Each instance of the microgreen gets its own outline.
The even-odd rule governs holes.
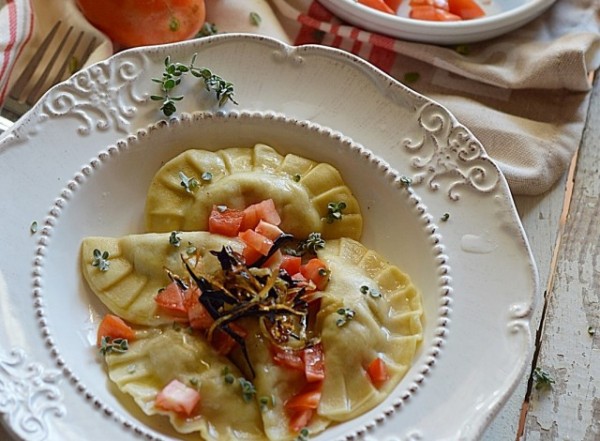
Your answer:
[[[218,33],[218,29],[214,23],[205,22],[196,36],[196,38],[199,38],[214,35]]]
[[[332,223],[337,220],[341,220],[343,215],[342,211],[347,207],[346,202],[340,201],[342,202],[330,202],[327,207],[328,211],[326,219],[327,223]]]
[[[33,221],[30,225],[30,232],[32,235],[36,233],[38,230],[38,225],[37,221]]]
[[[411,185],[412,184],[412,180],[411,178],[406,176],[402,176],[401,178],[400,176],[400,182],[403,186],[407,187]]]
[[[181,101],[184,96],[174,96],[172,93],[176,87],[180,85],[184,77],[188,74],[200,79],[204,82],[206,91],[214,93],[220,107],[230,101],[237,105],[237,102],[233,99],[234,93],[234,88],[232,83],[226,81],[206,68],[199,68],[194,65],[197,54],[194,54],[189,65],[187,65],[177,62],[171,62],[170,56],[166,57],[164,62],[165,68],[161,78],[153,78],[152,81],[161,85],[161,95],[151,95],[150,99],[156,101],[162,101],[162,105],[160,109],[165,116],[170,116],[177,111],[176,102]]]
[[[306,428],[304,428],[300,430],[299,434],[295,440],[296,441],[308,441],[309,439],[310,434],[308,429]]]
[[[440,219],[441,219],[441,221],[445,222],[449,220],[450,216],[451,215],[447,212],[443,214]]]
[[[373,298],[377,299],[382,297],[381,293],[377,290],[366,285],[362,285],[360,288],[360,292],[365,295],[369,295]]]
[[[232,384],[235,382],[235,378],[231,373],[228,366],[226,366],[222,369],[222,373],[225,383],[228,384]]]
[[[590,327],[589,325],[587,331],[590,336],[594,336],[596,334],[596,330],[595,327],[594,327],[590,325]]]
[[[94,248],[93,255],[92,266],[97,267],[101,271],[105,272],[108,271],[110,264],[109,260],[108,262],[109,255],[108,251],[101,252],[100,250]]]
[[[324,248],[326,243],[319,232],[311,232],[306,239],[298,244],[298,251],[302,254],[307,252],[315,254],[320,249]]]

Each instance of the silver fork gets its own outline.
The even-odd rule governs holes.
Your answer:
[[[61,21],[57,21],[40,45],[10,90],[5,100],[4,105],[0,112],[0,134],[7,129],[32,107],[49,88],[67,78],[80,68],[89,57],[95,47],[96,37],[86,35],[84,31],[74,32],[73,26],[69,26],[65,31]]]

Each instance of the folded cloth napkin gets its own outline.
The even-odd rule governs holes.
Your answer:
[[[315,0],[206,0],[207,21],[214,24],[219,32],[248,32],[271,36],[291,44],[323,44],[350,51],[366,59],[415,90],[443,104],[474,133],[502,169],[514,194],[539,194],[548,190],[565,171],[580,142],[588,108],[592,74],[600,65],[600,2],[596,0],[558,0],[545,14],[521,28],[498,38],[457,48],[405,41],[375,34],[344,23]],[[26,46],[13,71],[18,71],[52,23],[59,17],[84,27],[91,27],[79,13],[73,0],[31,0],[36,23],[30,43]],[[114,49],[109,40],[104,36],[89,63],[109,56]],[[0,39],[6,22],[4,10],[10,4],[26,4],[28,0],[0,0]],[[248,19],[250,11],[258,13],[261,18],[260,26],[252,25]],[[418,80],[409,83],[407,74],[418,73]],[[6,74],[0,74],[0,85],[6,84]],[[10,58],[19,52],[9,49]]]

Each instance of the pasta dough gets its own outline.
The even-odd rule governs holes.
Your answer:
[[[207,220],[214,204],[240,209],[269,198],[273,199],[282,220],[280,228],[298,238],[306,238],[310,232],[320,232],[324,238],[348,237],[359,239],[362,232],[362,217],[358,203],[336,169],[329,164],[320,163],[290,154],[282,156],[271,147],[258,143],[254,148],[231,148],[212,152],[204,150],[187,150],[164,165],[154,176],[148,192],[145,213],[147,230],[152,232],[187,231],[203,231],[208,229]],[[346,204],[342,218],[333,222],[327,222],[328,206],[330,202]],[[183,186],[181,174],[198,182],[198,188],[190,192]]]

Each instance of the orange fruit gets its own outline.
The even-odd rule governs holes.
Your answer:
[[[188,39],[194,37],[199,31],[205,20],[205,0],[77,0],[78,6],[88,21],[108,36],[115,43],[125,48],[130,47],[169,43]]]

